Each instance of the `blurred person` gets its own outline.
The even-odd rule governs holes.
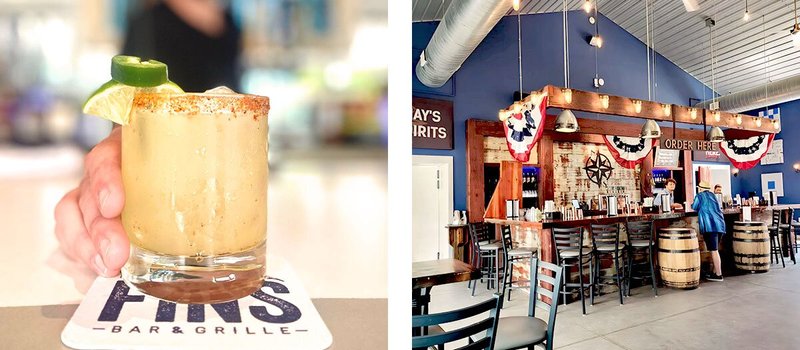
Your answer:
[[[711,252],[714,271],[707,273],[706,279],[710,281],[722,281],[721,262],[718,250],[719,241],[726,231],[725,223],[721,207],[715,195],[711,193],[709,184],[705,181],[701,181],[698,187],[698,192],[695,197],[692,205],[692,209],[698,212],[698,223],[708,250]]]
[[[677,182],[672,178],[668,178],[666,181],[666,190],[657,194],[654,200],[654,205],[661,207],[661,196],[668,196],[670,205],[672,209],[677,209],[679,210],[683,208],[682,204],[675,203],[674,192],[676,188]]]
[[[722,188],[721,184],[716,184],[714,187],[714,194],[722,194]]]
[[[233,24],[232,18],[217,0],[163,0],[150,5],[147,9],[132,20],[127,31],[123,53],[146,58],[153,58],[168,64],[170,79],[187,91],[202,91],[221,85],[238,89],[237,63],[239,56],[239,31]],[[120,221],[120,215],[125,202],[125,196],[121,176],[121,129],[115,127],[109,136],[100,142],[87,154],[84,164],[84,175],[78,187],[70,191],[60,200],[55,209],[55,233],[65,254],[88,265],[100,275],[108,277],[117,276],[129,257],[130,243]]]
[[[224,85],[238,92],[240,76],[239,61],[241,53],[241,30],[235,25],[228,7],[216,0],[165,0],[148,3],[144,10],[132,17],[128,24],[121,54],[156,59],[169,65],[169,78],[188,92],[198,92]]]

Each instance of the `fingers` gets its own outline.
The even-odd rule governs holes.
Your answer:
[[[124,194],[121,175],[120,151],[121,143],[120,127],[112,131],[110,136],[97,145],[86,155],[85,166],[86,172],[85,177],[88,182],[82,190],[81,197],[87,197],[94,202],[92,206],[97,210],[98,214],[106,218],[113,218],[119,216],[124,205]],[[89,203],[84,205],[89,207]]]
[[[130,243],[119,219],[118,218],[110,219],[98,216],[89,228],[89,234],[93,247],[98,253],[102,260],[102,263],[105,268],[103,276],[116,276],[127,260],[130,252]]]
[[[86,230],[78,204],[78,196],[79,190],[75,189],[67,193],[56,206],[55,213],[56,224],[55,227],[56,236],[60,243],[60,246],[66,255],[75,260],[81,261],[98,273],[105,276],[107,272]]]

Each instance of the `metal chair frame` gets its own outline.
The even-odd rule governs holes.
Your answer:
[[[511,227],[504,225],[502,229],[503,257],[503,270],[502,293],[508,297],[507,301],[511,301],[511,292],[513,289],[524,288],[529,288],[530,284],[530,280],[517,280],[518,286],[513,286],[513,264],[533,257],[537,254],[531,250],[530,255],[522,255],[512,256],[511,253],[514,248],[511,233]],[[519,282],[527,282],[529,286],[520,286]]]
[[[481,271],[481,279],[468,282],[468,287],[472,287],[472,294],[474,297],[476,285],[479,281],[483,283],[485,277],[487,281],[487,290],[495,287],[494,283],[499,273],[499,268],[497,264],[498,255],[500,248],[496,249],[481,249],[481,245],[490,243],[494,237],[494,231],[491,224],[483,223],[473,223],[469,224],[470,238],[472,241],[474,251],[471,263]]]
[[[563,280],[561,293],[564,297],[562,302],[566,303],[566,294],[571,294],[571,291],[566,291],[567,288],[578,289],[582,308],[582,313],[586,315],[585,296],[586,289],[589,291],[590,295],[594,294],[593,274],[593,248],[583,246],[583,232],[581,227],[574,227],[572,228],[553,228],[551,231],[551,237],[558,259],[558,264],[565,269],[565,274],[569,273],[572,267],[578,267],[579,279],[578,283],[567,282],[566,275]],[[589,278],[589,283],[584,283],[584,274],[583,269],[587,264],[589,268],[588,276]],[[578,256],[562,256],[563,251],[578,251]]]
[[[651,279],[653,292],[658,297],[657,283],[653,261],[654,246],[654,235],[653,226],[651,221],[643,221],[639,222],[630,222],[626,223],[628,242],[627,246],[628,250],[628,267],[626,288],[627,296],[631,296],[631,290],[630,285],[632,279]],[[648,265],[650,272],[650,276],[633,276],[634,266],[641,266]],[[647,254],[646,262],[636,264],[634,259],[637,254],[642,255]],[[649,241],[646,247],[632,245],[634,241]]]
[[[620,241],[619,228],[617,224],[603,225],[593,224],[590,226],[595,260],[594,266],[595,268],[594,281],[594,288],[597,292],[601,280],[606,279],[610,279],[617,283],[620,305],[624,304],[623,297],[623,281],[625,280],[624,257],[622,253],[625,249],[625,243],[620,247]],[[600,273],[601,260],[606,256],[613,260],[616,273],[611,276],[601,276]],[[603,251],[598,249],[598,245],[613,245],[615,250]],[[591,304],[594,304],[594,292],[591,295]],[[621,264],[619,260],[623,260]]]

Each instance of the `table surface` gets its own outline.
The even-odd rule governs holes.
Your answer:
[[[480,271],[470,265],[459,260],[451,259],[436,260],[416,262],[412,263],[412,289],[418,289],[430,287],[437,285],[460,282],[480,278]]]
[[[313,302],[332,334],[333,344],[329,349],[387,349],[388,324],[387,299],[314,299]],[[47,305],[43,306],[12,307],[0,308],[0,319],[3,325],[0,329],[0,337],[3,349],[72,349],[63,345],[60,340],[60,334],[77,308],[77,305]]]
[[[690,210],[685,211],[676,211],[668,213],[652,213],[630,214],[622,214],[614,216],[601,215],[587,216],[580,219],[562,220],[564,219],[552,220],[546,220],[535,222],[531,221],[490,218],[486,218],[485,222],[504,225],[518,225],[541,229],[547,229],[555,227],[577,226],[581,226],[593,224],[609,224],[622,222],[635,221],[667,220],[685,217],[697,216],[697,212]],[[723,214],[728,215],[733,215],[740,214],[741,210],[737,208],[729,208],[723,210]]]

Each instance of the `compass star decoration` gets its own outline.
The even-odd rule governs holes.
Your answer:
[[[595,153],[595,157],[589,157],[586,162],[584,169],[589,180],[601,187],[604,181],[610,178],[613,168],[608,157],[599,153]]]

